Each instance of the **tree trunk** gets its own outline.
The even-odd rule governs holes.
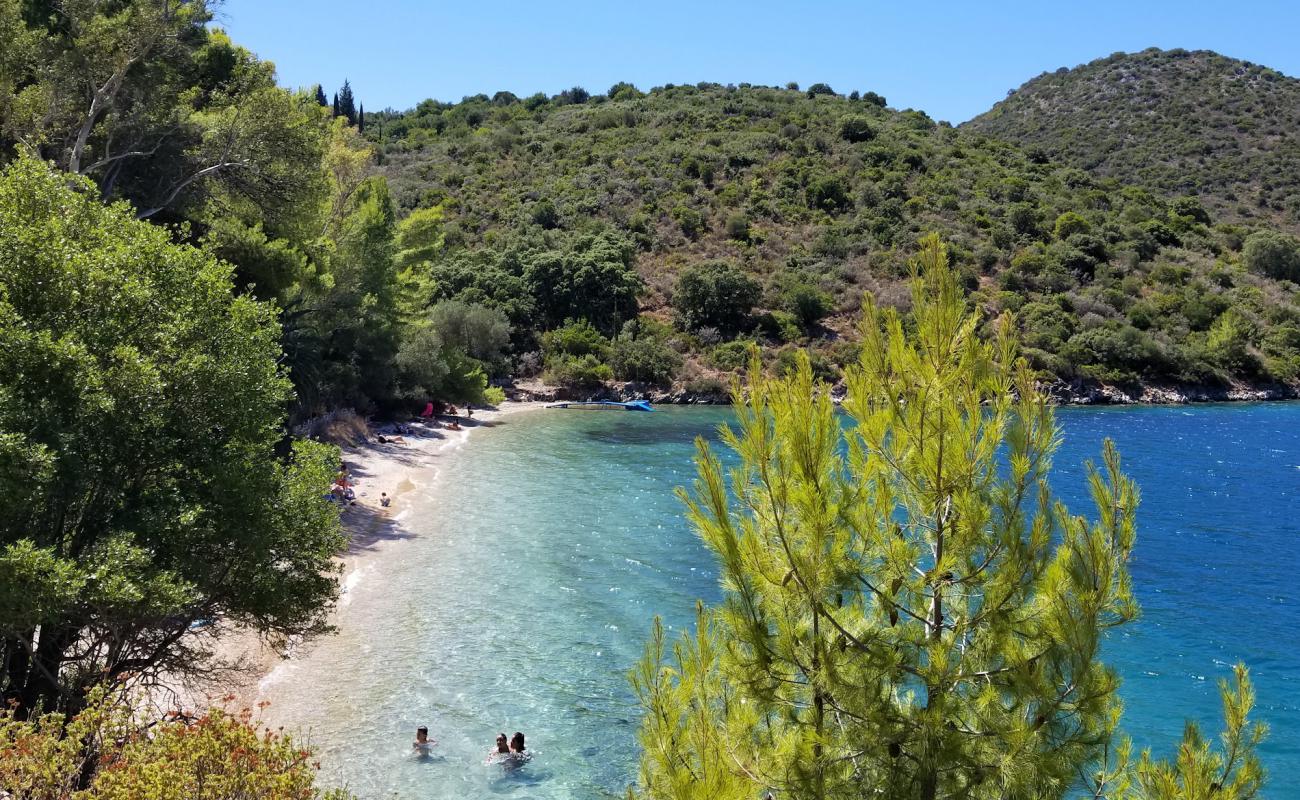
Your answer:
[[[23,634],[5,639],[3,645],[4,662],[3,667],[3,678],[0,682],[0,687],[4,690],[0,698],[6,705],[11,701],[18,700],[30,666],[28,652],[23,642],[30,644],[33,632],[29,631]]]
[[[60,709],[61,686],[59,680],[59,673],[65,651],[76,638],[76,628],[63,628],[51,626],[42,626],[35,651],[31,658],[25,684],[19,696],[18,713],[25,716],[37,710],[51,711]]]

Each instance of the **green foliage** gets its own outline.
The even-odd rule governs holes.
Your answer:
[[[542,200],[533,206],[530,216],[533,223],[545,229],[553,229],[560,226],[560,217],[558,211],[553,203],[548,200]]]
[[[601,362],[593,353],[581,356],[566,356],[549,360],[544,376],[549,382],[562,386],[575,388],[594,389],[613,379],[614,374],[610,366]]]
[[[427,208],[416,209],[398,223],[396,232],[397,238],[397,262],[403,269],[413,269],[433,262],[443,248],[445,241],[444,221],[445,211],[440,205]]]
[[[1300,282],[1300,240],[1288,235],[1269,231],[1258,231],[1248,236],[1245,240],[1242,252],[1243,261],[1247,269],[1270,278]]]
[[[861,115],[849,115],[842,119],[839,126],[839,135],[845,140],[852,143],[857,143],[869,141],[875,137],[876,133],[869,118]]]
[[[1024,84],[990,110],[962,126],[1018,145],[1040,149],[1048,159],[1088,170],[1094,177],[1152,188],[1176,199],[1173,214],[1194,223],[1209,224],[1211,215],[1225,220],[1280,224],[1295,230],[1300,219],[1290,212],[1289,200],[1300,192],[1300,141],[1283,133],[1296,127],[1300,105],[1300,81],[1267,68],[1207,51],[1161,50],[1153,48],[1137,53],[1118,53],[1070,70],[1045,73]],[[1197,198],[1184,197],[1193,190]]]
[[[562,327],[546,332],[542,337],[543,355],[549,359],[555,357],[592,355],[602,360],[608,356],[610,342],[586,319],[575,321],[570,320]]]
[[[341,790],[323,791],[315,785],[317,767],[311,753],[287,734],[260,731],[247,712],[236,716],[215,708],[194,720],[171,716],[152,726],[135,721],[127,705],[100,688],[90,694],[86,707],[69,719],[56,712],[21,721],[8,708],[0,708],[0,783],[12,797],[45,800],[178,800],[201,797],[207,800],[236,800],[253,796],[265,800],[346,800],[352,796]]]
[[[1267,733],[1267,726],[1248,721],[1256,699],[1246,668],[1239,663],[1235,666],[1232,680],[1222,679],[1219,683],[1226,726],[1220,737],[1222,751],[1216,751],[1204,737],[1194,722],[1188,722],[1176,756],[1173,760],[1155,760],[1147,749],[1136,763],[1131,762],[1132,744],[1126,739],[1109,749],[1101,764],[1087,779],[1085,789],[1088,796],[1118,800],[1252,800],[1259,797],[1265,781],[1265,773],[1256,752]]]
[[[607,232],[599,234],[578,236],[564,251],[545,251],[533,253],[523,265],[522,278],[531,296],[540,322],[547,326],[558,325],[569,319],[586,319],[602,330],[615,331],[624,320],[636,317],[638,308],[637,297],[643,284],[632,265],[635,250],[628,240]]]
[[[456,349],[485,364],[499,366],[503,364],[506,349],[510,341],[511,327],[507,317],[500,310],[453,300],[437,302],[430,310],[428,315],[429,325],[445,346]]]
[[[610,349],[609,362],[615,377],[621,380],[636,381],[658,384],[670,384],[682,365],[682,358],[662,337],[647,335],[634,336],[625,329],[624,333],[615,338]]]
[[[842,179],[834,174],[815,177],[809,184],[807,192],[809,205],[813,208],[834,213],[848,208],[851,204],[847,189]]]
[[[727,335],[738,332],[747,322],[751,311],[761,295],[760,285],[730,262],[715,261],[688,267],[678,277],[673,296],[673,305],[685,330],[696,330],[710,326]]]
[[[1068,211],[1057,217],[1053,231],[1055,239],[1064,240],[1075,234],[1087,233],[1091,230],[1091,226],[1083,216],[1073,211]]]
[[[1059,437],[1050,406],[1016,352],[1008,323],[1001,322],[989,343],[977,339],[978,317],[966,311],[959,284],[936,240],[924,242],[910,334],[897,313],[867,305],[861,361],[849,371],[844,424],[805,357],[790,377],[765,378],[754,368],[746,395],[737,397],[737,424],[722,436],[743,465],[727,472],[701,439],[695,490],[681,493],[694,527],[719,560],[725,599],[719,607],[701,611],[698,626],[669,649],[659,625],[632,680],[644,707],[640,796],[669,798],[830,797],[861,797],[865,786],[885,797],[1062,797],[1083,767],[1100,761],[1119,714],[1118,677],[1099,660],[1103,634],[1132,620],[1137,612],[1125,563],[1133,545],[1137,493],[1111,444],[1104,447],[1102,467],[1088,472],[1098,520],[1090,524],[1052,499],[1046,476]]]
[[[749,217],[743,213],[735,213],[728,217],[725,224],[725,231],[728,238],[742,242],[749,242],[751,233]]]
[[[1036,365],[1064,378],[1109,375],[1153,381],[1182,380],[1193,374],[1250,380],[1290,375],[1300,353],[1273,331],[1300,313],[1300,298],[1262,273],[1239,269],[1237,253],[1254,227],[1209,227],[1206,218],[1231,218],[1211,196],[1179,188],[1169,197],[1101,178],[967,129],[937,126],[921,113],[888,111],[883,98],[867,92],[860,100],[753,86],[658,87],[635,100],[555,107],[547,100],[506,114],[485,99],[452,104],[426,103],[386,123],[382,164],[400,208],[444,207],[446,243],[430,272],[420,303],[453,297],[502,309],[515,327],[515,352],[531,348],[537,335],[571,317],[589,316],[606,337],[642,310],[674,305],[675,279],[687,265],[727,259],[768,289],[769,309],[789,314],[779,295],[780,277],[789,271],[816,277],[807,281],[831,297],[829,330],[845,329],[843,314],[857,306],[863,285],[897,297],[920,231],[938,231],[952,242],[975,303],[1002,309],[1040,303],[1057,306],[1073,336],[1104,321],[1132,323],[1147,339],[1150,362],[1127,363],[1125,348],[1092,348],[1118,360],[1074,365],[1068,337],[1046,337],[1027,352]],[[543,257],[568,259],[578,239],[604,232],[627,241],[628,263],[644,281],[606,321],[569,302],[553,313],[541,313],[542,293],[522,276],[528,264]],[[1230,306],[1258,327],[1257,343],[1272,342],[1256,373],[1230,373],[1196,339]],[[1149,301],[1167,291],[1160,271],[1174,263],[1206,303],[1186,301],[1152,314]],[[565,212],[563,230],[520,224],[544,198]],[[499,134],[523,143],[504,160],[488,143]],[[706,347],[716,343],[706,329],[721,327],[704,322],[692,330]],[[800,337],[773,324],[767,335],[781,341]],[[834,347],[830,337],[807,342],[818,353]],[[873,136],[852,142],[859,127]],[[619,119],[634,109],[635,125]]]
[[[40,702],[52,710],[80,696],[81,681],[168,672],[179,677],[212,665],[205,639],[190,634],[190,623],[219,616],[271,636],[309,635],[323,630],[336,586],[332,556],[344,545],[336,513],[319,498],[337,462],[336,450],[298,442],[284,460],[276,458],[291,388],[280,368],[279,330],[270,306],[232,292],[231,269],[200,250],[172,243],[168,230],[137,221],[126,204],[101,205],[86,182],[24,157],[0,171],[0,485],[6,497],[0,511],[0,659],[12,667],[0,677],[0,689],[28,709]]]
[[[782,309],[794,317],[800,327],[805,331],[809,330],[833,310],[833,297],[809,281],[795,278],[784,282],[779,291],[779,301]]]
[[[802,333],[797,316],[787,311],[781,310],[774,310],[761,315],[756,319],[758,329],[767,337],[775,342],[784,343],[796,342],[800,337]]]
[[[696,209],[683,205],[678,205],[672,209],[672,218],[676,221],[684,235],[689,239],[697,239],[706,228],[704,216]]]
[[[756,341],[738,339],[718,344],[709,350],[706,357],[706,361],[709,366],[722,371],[740,373],[746,368],[754,351],[758,346]]]

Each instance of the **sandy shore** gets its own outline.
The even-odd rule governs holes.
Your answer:
[[[444,423],[438,428],[417,428],[417,434],[403,436],[406,444],[381,444],[376,441],[343,449],[342,457],[353,480],[357,502],[342,513],[342,521],[349,538],[348,548],[337,557],[341,570],[339,607],[349,604],[349,591],[372,560],[381,557],[387,545],[412,536],[402,525],[403,513],[410,507],[417,489],[427,489],[437,481],[444,467],[470,444],[476,431],[504,423],[510,415],[544,406],[539,402],[508,402],[493,410],[475,410],[472,422],[459,418],[461,430],[450,430]],[[295,643],[276,645],[262,640],[253,630],[218,625],[206,635],[213,636],[217,659],[224,664],[217,677],[197,685],[170,686],[153,693],[152,703],[161,709],[174,708],[199,709],[213,705],[236,709],[256,707],[264,694],[267,678],[278,665],[293,658]],[[393,499],[387,509],[380,504],[381,492]]]

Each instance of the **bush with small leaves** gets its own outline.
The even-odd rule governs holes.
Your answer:
[[[741,212],[737,212],[728,217],[725,224],[725,231],[728,238],[742,242],[748,242],[750,238],[750,221],[748,215]]]
[[[672,218],[677,222],[683,234],[689,239],[697,239],[705,228],[705,221],[703,215],[695,209],[684,205],[675,206],[671,213]]]
[[[716,261],[690,266],[679,275],[673,295],[673,304],[684,330],[696,330],[706,327],[714,327],[725,334],[735,333],[744,325],[761,294],[761,286],[743,271],[730,262]]]
[[[1242,256],[1246,268],[1252,272],[1276,279],[1300,282],[1300,240],[1282,233],[1267,231],[1258,231],[1247,237],[1243,245]]]
[[[659,384],[667,384],[671,382],[682,365],[682,357],[670,347],[665,340],[657,336],[645,335],[634,337],[627,332],[615,339],[610,350],[609,361],[615,377],[621,380],[636,381]]]
[[[845,117],[840,121],[839,128],[840,137],[847,141],[854,143],[869,141],[875,137],[876,133],[868,118],[860,115],[851,115]]]

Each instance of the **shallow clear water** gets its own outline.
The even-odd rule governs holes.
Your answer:
[[[725,410],[666,408],[652,414],[543,411],[512,416],[498,427],[477,431],[431,491],[414,501],[402,522],[416,536],[387,543],[357,571],[338,617],[340,635],[323,640],[271,677],[267,720],[302,730],[319,749],[326,783],[347,786],[365,798],[591,798],[621,796],[635,775],[638,709],[625,680],[656,613],[674,628],[691,624],[696,599],[717,599],[716,566],[686,525],[671,489],[692,479],[692,441],[728,418]],[[1060,412],[1066,443],[1057,458],[1054,485],[1076,512],[1089,511],[1081,463],[1097,456],[1102,437],[1114,437],[1143,492],[1139,538],[1132,569],[1144,617],[1107,647],[1125,677],[1126,727],[1139,743],[1168,753],[1189,716],[1218,731],[1219,707],[1215,683],[1239,657],[1251,666],[1259,696],[1259,714],[1273,729],[1263,757],[1273,776],[1269,797],[1300,798],[1287,777],[1300,771],[1300,661],[1294,614],[1300,599],[1300,403],[1173,408],[1069,409]],[[496,733],[524,730],[535,760],[512,774],[482,763]],[[408,744],[421,723],[439,743],[432,758],[415,758]]]

